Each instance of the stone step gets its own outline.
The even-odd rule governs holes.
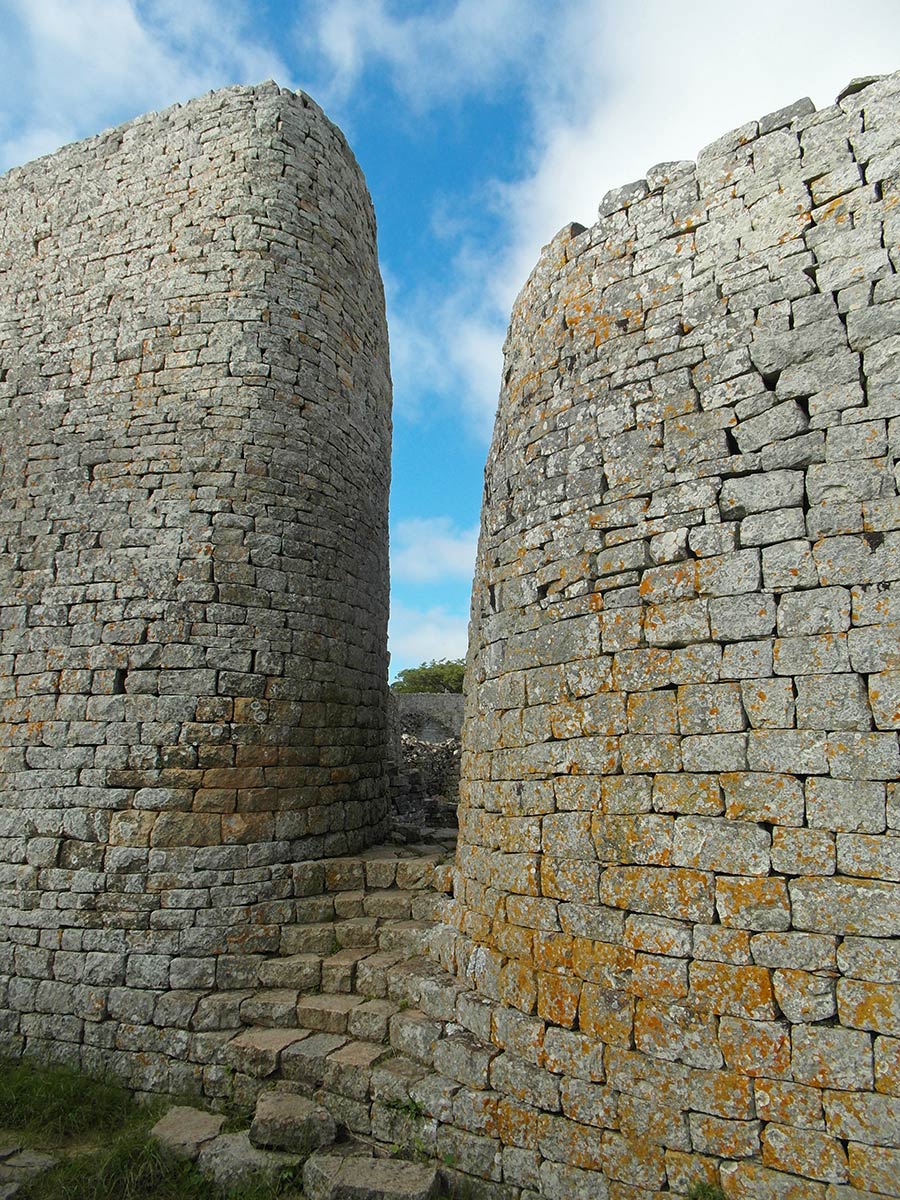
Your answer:
[[[335,1034],[342,1034],[347,1032],[350,1013],[363,1002],[363,998],[357,995],[344,993],[320,993],[301,997],[296,1006],[298,1025],[308,1029]]]
[[[299,953],[283,957],[269,959],[260,964],[258,972],[259,983],[262,987],[281,988],[293,988],[300,992],[311,992],[322,988],[322,956],[314,953]]]
[[[441,1180],[438,1170],[434,1167],[392,1159],[319,1152],[311,1155],[304,1166],[303,1175],[304,1194],[307,1200],[432,1200],[440,1194]]]
[[[360,961],[356,974],[356,989],[359,995],[375,998],[385,998],[388,993],[388,983],[390,974],[397,965],[404,960],[404,956],[400,951],[388,952],[378,951]]]
[[[332,925],[336,946],[341,949],[367,947],[376,948],[379,944],[379,920],[374,917],[359,916],[336,921]]]
[[[409,890],[397,888],[389,888],[364,893],[363,902],[363,909],[366,916],[389,920],[407,921],[411,919],[412,903],[415,893]]]
[[[254,992],[240,1004],[240,1019],[244,1025],[268,1028],[291,1028],[302,1023],[298,1021],[297,1012],[300,990],[289,988],[269,988]]]
[[[321,922],[286,925],[281,928],[280,955],[286,957],[302,954],[317,954],[323,957],[333,953],[338,947],[334,930],[334,920]]]
[[[291,1153],[304,1154],[333,1144],[337,1135],[337,1128],[334,1120],[327,1108],[293,1092],[277,1089],[268,1089],[258,1097],[253,1121],[249,1133],[250,1142],[258,1148],[279,1150]]]
[[[390,1018],[388,1031],[390,1045],[399,1053],[427,1067],[431,1067],[434,1062],[435,1047],[444,1033],[445,1023],[430,1017],[419,1009],[405,1009],[398,1012]]]
[[[385,951],[398,951],[406,957],[419,953],[432,927],[432,922],[424,920],[394,921],[386,924],[376,931],[378,949]]]
[[[253,1027],[242,1031],[225,1045],[223,1053],[224,1061],[236,1071],[249,1077],[258,1079],[267,1078],[283,1071],[283,1054],[291,1047],[310,1037],[310,1030],[296,1027],[282,1028]]]
[[[337,952],[322,960],[319,984],[306,990],[310,991],[319,990],[330,993],[344,992],[348,993],[354,990],[358,964],[373,952],[372,947],[351,947]]]

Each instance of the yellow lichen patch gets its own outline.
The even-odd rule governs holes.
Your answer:
[[[538,973],[538,997],[537,1002],[538,1016],[555,1024],[569,1028],[575,1024],[581,988],[581,981],[563,977],[550,973]]]
[[[537,998],[537,975],[533,968],[521,961],[514,959],[508,962],[501,968],[499,981],[500,995],[503,1002],[527,1014],[534,1011]]]
[[[497,1108],[497,1126],[500,1138],[504,1145],[536,1150],[548,1127],[550,1119],[547,1114],[509,1099],[501,1098]]]

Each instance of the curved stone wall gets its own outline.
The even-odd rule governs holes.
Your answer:
[[[163,1027],[178,1024],[174,1005],[161,1009],[168,989],[241,987],[252,978],[257,955],[278,948],[281,925],[296,915],[294,861],[351,852],[381,837],[386,820],[387,534],[391,386],[372,206],[360,171],[341,134],[309,98],[268,85],[227,90],[148,116],[9,173],[0,182],[0,766],[0,1006],[4,1028],[37,1048],[44,1038],[180,1057],[186,1053]]]
[[[636,1197],[682,1193],[704,1178],[735,1198],[900,1196],[900,758],[900,546],[897,460],[900,455],[900,74],[850,87],[835,107],[816,112],[807,100],[731,132],[689,162],[665,163],[602,201],[597,225],[565,229],[548,247],[516,303],[506,347],[505,376],[486,483],[472,621],[453,928],[441,945],[444,962],[495,1003],[491,1038],[508,1052],[491,1086],[510,1097],[499,1122],[507,1184],[541,1178],[547,1196]]]

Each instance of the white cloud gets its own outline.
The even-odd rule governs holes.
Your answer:
[[[189,4],[165,0],[8,0],[9,13],[5,33],[7,60],[17,65],[0,80],[0,126],[16,133],[0,143],[0,168],[15,164],[143,112],[183,101],[214,87],[276,76],[286,84],[290,74],[280,56],[254,38],[250,0],[194,0]]]
[[[464,429],[483,442],[490,437],[499,392],[502,362],[502,345],[508,313],[491,304],[489,296],[476,294],[465,277],[458,274],[454,283],[444,295],[423,297],[417,289],[388,288],[387,304],[396,412],[412,421],[418,417],[425,397],[451,396],[465,422]]]
[[[478,527],[459,529],[449,517],[404,519],[395,525],[392,537],[391,566],[392,577],[399,582],[428,583],[454,579],[469,581],[473,578],[478,535]]]
[[[571,0],[534,19],[544,45],[529,65],[531,124],[530,166],[517,180],[498,178],[484,185],[480,202],[493,210],[497,223],[489,244],[470,241],[457,254],[454,276],[443,295],[432,295],[424,308],[415,296],[395,296],[394,310],[409,352],[398,377],[400,394],[435,386],[434,358],[439,362],[438,385],[466,418],[472,435],[487,441],[499,391],[501,347],[512,303],[536,262],[542,246],[569,221],[593,224],[598,202],[606,191],[641,177],[656,162],[696,157],[698,150],[728,130],[809,95],[819,107],[827,106],[852,76],[888,72],[900,66],[900,27],[895,0],[857,0],[850,20],[843,0],[819,0],[814,21],[806,11],[777,0],[759,0],[753,7],[720,0],[695,0],[675,7],[667,0],[646,0],[630,5]],[[429,338],[438,355],[420,356],[415,351]],[[354,71],[361,72],[364,41],[357,40]]]
[[[391,659],[391,673],[393,677],[400,671],[427,661],[464,657],[467,649],[467,619],[440,606],[421,610],[394,603],[391,611],[388,642]]]
[[[360,82],[366,70],[375,65],[387,70],[397,91],[418,109],[478,89],[494,89],[513,67],[524,60],[540,28],[540,8],[535,0],[460,0],[440,13],[431,6],[421,13],[405,14],[387,0],[316,0],[312,22],[306,15],[297,35],[306,47],[314,46],[324,56],[329,70],[323,81],[334,99],[348,95]]]

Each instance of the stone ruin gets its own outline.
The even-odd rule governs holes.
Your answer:
[[[392,827],[396,836],[406,829],[411,833],[424,828],[455,828],[457,819],[463,710],[463,696],[458,693],[406,693],[391,691],[389,699],[389,726],[392,732],[392,753],[394,768],[391,779],[393,811]]]
[[[271,85],[231,89],[142,118],[10,173],[0,181],[2,304],[0,311],[0,675],[4,929],[0,933],[5,1027],[35,1046],[46,1040],[108,1044],[126,1027],[134,1050],[150,1037],[139,1029],[167,1024],[147,1001],[155,989],[241,986],[259,953],[276,949],[295,894],[294,863],[357,851],[386,833],[387,520],[391,381],[373,211],[361,172],[342,135],[311,100]]]
[[[561,1160],[610,1181],[611,1198],[686,1192],[690,1179],[720,1180],[731,1198],[900,1195],[900,638],[900,75],[851,85],[832,109],[801,102],[728,133],[689,162],[666,163],[603,199],[593,228],[568,227],[547,247],[516,303],[506,345],[503,388],[487,472],[470,641],[455,900],[442,961],[495,1005],[491,1035],[518,1063],[498,1088],[511,1099],[500,1136],[523,1160]],[[587,1178],[562,1195],[606,1195]]]
[[[900,641],[900,237],[900,75],[853,82],[830,109],[803,100],[605,197],[594,227],[569,226],[546,247],[513,312],[486,490],[473,603],[456,867],[362,848],[384,836],[384,510],[388,377],[371,214],[346,144],[310,102],[273,88],[232,89],[61,152],[5,177],[2,508],[3,837],[0,1020],[10,1050],[55,1054],[63,1044],[150,1087],[192,1082],[208,1095],[253,1099],[267,1083],[316,1095],[355,1136],[442,1161],[449,1185],[494,1200],[645,1200],[715,1184],[731,1200],[856,1200],[900,1196]],[[226,1000],[299,945],[318,951],[323,995]],[[234,1037],[226,1013],[261,1025]],[[364,921],[391,940],[359,941]]]

